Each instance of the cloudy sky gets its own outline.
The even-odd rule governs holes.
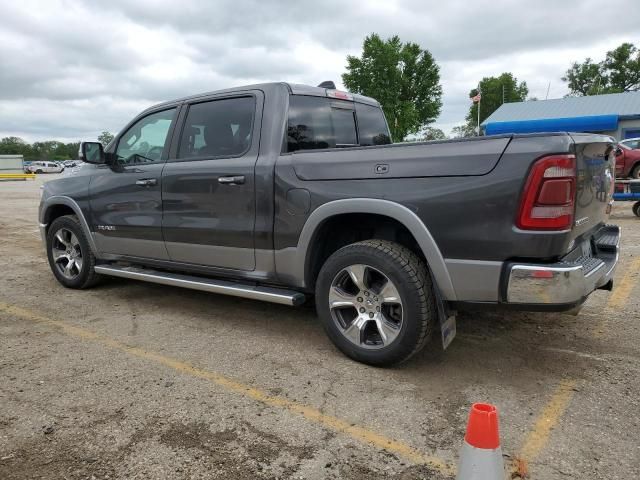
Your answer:
[[[265,81],[288,81],[311,84],[330,79],[339,84],[348,54],[359,55],[364,37],[374,31],[385,37],[398,34],[403,41],[414,41],[431,52],[440,66],[443,89],[443,109],[436,125],[446,130],[462,122],[469,107],[468,92],[480,78],[509,71],[528,83],[531,95],[544,99],[550,82],[549,99],[563,96],[568,91],[560,78],[571,62],[588,56],[600,60],[606,52],[626,40],[640,46],[640,2],[636,0],[560,0],[512,1],[350,0],[282,1],[258,0],[186,0],[32,1],[0,1],[0,137],[15,135],[27,140],[58,139],[64,141],[95,139],[101,130],[116,132],[137,112],[160,101],[216,89]]]

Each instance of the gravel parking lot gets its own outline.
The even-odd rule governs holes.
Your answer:
[[[36,221],[40,184],[54,176],[41,175],[33,182],[0,182],[0,479],[46,478],[244,478],[452,479],[470,404],[481,400],[496,404],[500,411],[502,447],[514,476],[541,479],[628,479],[640,476],[640,333],[637,327],[640,320],[640,223],[626,203],[615,205],[612,222],[623,226],[623,250],[613,293],[599,291],[593,294],[579,315],[511,313],[464,313],[458,317],[458,337],[444,354],[434,341],[429,350],[397,369],[378,369],[352,362],[337,351],[326,338],[311,307],[293,308],[120,279],[109,279],[89,291],[65,290],[51,276],[40,241]]]

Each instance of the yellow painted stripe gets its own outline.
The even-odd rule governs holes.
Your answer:
[[[60,329],[66,334],[83,340],[92,341],[139,358],[157,363],[189,376],[206,380],[216,385],[269,406],[276,407],[298,414],[310,421],[369,445],[394,453],[415,464],[426,464],[448,475],[455,475],[455,468],[438,457],[426,454],[406,444],[339,418],[325,414],[313,407],[281,397],[270,395],[263,391],[237,381],[218,373],[202,369],[185,362],[137,347],[133,347],[83,328],[58,320],[44,316],[23,308],[0,302],[0,310],[19,318],[43,323]]]
[[[527,436],[519,454],[519,458],[527,462],[530,462],[536,459],[545,446],[550,436],[552,430],[557,424],[567,408],[573,396],[577,382],[574,380],[567,380],[560,383],[551,398],[537,418],[532,429]]]
[[[1,174],[0,172],[0,179],[35,179],[37,175],[33,174]]]
[[[609,308],[618,308],[625,305],[633,289],[637,282],[635,277],[640,269],[640,257],[632,261],[622,277],[617,283],[614,282],[614,289],[608,301],[607,306]]]
[[[609,319],[611,314],[611,309],[618,309],[626,305],[636,283],[634,276],[640,269],[640,258],[636,258],[626,269],[620,280],[614,281],[614,288],[608,300],[604,311],[600,313],[600,320],[593,333],[593,337],[597,339],[603,338],[608,330]]]

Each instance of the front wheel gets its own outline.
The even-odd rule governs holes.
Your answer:
[[[632,170],[630,174],[630,177],[633,179],[640,179],[640,164],[637,164]]]
[[[88,288],[96,283],[100,276],[94,271],[95,259],[78,219],[75,215],[68,215],[57,218],[53,221],[47,233],[47,255],[51,269],[58,282],[68,288],[81,289]]]
[[[368,240],[346,246],[331,255],[320,271],[316,285],[316,309],[328,336],[341,351],[352,359],[375,366],[388,366],[404,362],[422,349],[428,341],[437,315],[431,280],[424,262],[407,248],[393,242],[381,240]]]
[[[637,216],[640,217],[640,201],[637,202],[636,201],[632,207],[632,209],[633,213]]]

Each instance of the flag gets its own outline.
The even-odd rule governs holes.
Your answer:
[[[476,96],[471,97],[471,99],[473,103],[477,103],[480,102],[481,98],[481,94],[479,91]]]

